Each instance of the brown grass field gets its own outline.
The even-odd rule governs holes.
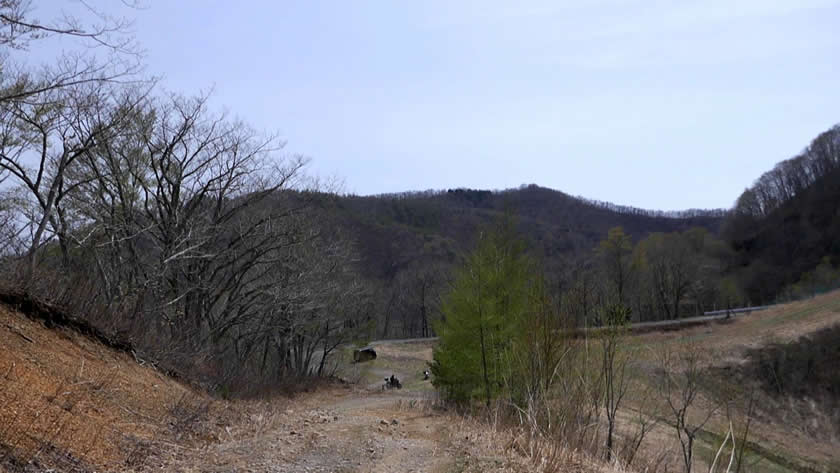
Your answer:
[[[709,390],[743,399],[750,394],[755,394],[754,413],[749,436],[749,471],[840,471],[840,441],[830,418],[810,400],[773,396],[757,387],[755,381],[738,372],[748,361],[748,353],[769,345],[793,343],[820,330],[840,324],[840,291],[834,291],[811,299],[792,303],[718,322],[673,332],[655,332],[632,336],[629,343],[637,361],[633,365],[635,381],[642,386],[649,386],[661,352],[670,351],[699,350],[706,385],[695,413],[695,419],[717,406],[716,412],[705,427],[699,442],[697,464],[708,472],[707,462],[715,453],[728,425],[724,407],[710,399]],[[655,398],[640,399],[636,396],[630,399],[628,407],[653,412],[665,413],[666,406]],[[676,447],[673,426],[661,423],[648,444],[661,445],[670,441]],[[731,417],[743,422],[746,401],[731,406]]]

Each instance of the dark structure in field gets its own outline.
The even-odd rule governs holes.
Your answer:
[[[373,360],[377,358],[377,354],[374,348],[369,346],[354,350],[353,355],[353,359],[356,363],[369,361]]]

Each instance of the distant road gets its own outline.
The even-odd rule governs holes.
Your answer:
[[[746,314],[756,311],[764,310],[773,306],[761,306],[759,307],[753,307],[737,309],[706,312],[703,316],[698,316],[679,319],[637,323],[631,324],[630,330],[642,332],[647,331],[652,331],[658,329],[672,329],[676,330],[685,327],[704,324],[713,321],[726,319],[728,314],[733,318],[740,314]]]
[[[368,344],[368,346],[375,346],[385,344],[415,343],[431,341],[436,341],[439,337],[428,337],[426,338],[398,339],[376,340]]]
[[[741,308],[733,309],[726,309],[711,311],[704,312],[704,315],[715,315],[731,313],[732,314],[743,313],[747,313],[755,311],[764,310],[775,306],[773,305],[767,305],[763,306],[758,306]]]
[[[659,330],[677,330],[691,326],[700,325],[717,320],[725,320],[728,312],[733,318],[740,314],[746,314],[757,311],[765,310],[774,306],[757,306],[727,310],[721,310],[705,312],[703,316],[690,317],[681,319],[634,323],[630,325],[630,331],[635,332],[643,332]],[[379,340],[371,342],[368,346],[375,346],[385,344],[419,343],[422,342],[437,341],[438,337],[429,337],[427,338],[397,339]],[[601,327],[596,328],[580,329],[578,333],[585,333],[591,330],[597,330]]]
[[[630,331],[647,331],[650,329],[654,330],[660,328],[673,328],[677,329],[683,326],[690,326],[703,324],[712,321],[726,318],[726,315],[708,315],[691,317],[673,320],[669,320],[657,321],[634,323],[630,325]]]

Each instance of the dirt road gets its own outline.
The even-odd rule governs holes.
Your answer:
[[[434,409],[431,401],[434,395],[430,382],[422,379],[422,367],[431,354],[429,344],[384,348],[375,362],[355,366],[348,374],[357,377],[353,384],[323,388],[288,399],[279,399],[254,403],[232,417],[230,423],[220,428],[221,434],[204,448],[178,451],[171,458],[161,459],[160,467],[169,471],[205,472],[337,472],[434,472],[491,471],[501,467],[510,472],[503,457],[479,450],[476,442],[481,436],[468,433],[462,418]],[[385,373],[395,373],[404,383],[404,389],[383,391],[380,386]]]
[[[273,471],[302,472],[447,472],[457,455],[446,446],[450,428],[445,417],[416,405],[416,399],[393,392],[382,394],[352,392],[327,404],[304,413],[304,418],[309,417],[309,422],[304,421],[302,431],[294,433],[295,441],[304,440],[307,447],[275,463]]]
[[[305,473],[328,472],[415,472],[488,471],[473,468],[481,463],[502,466],[503,460],[484,455],[484,459],[471,459],[469,434],[463,435],[458,421],[451,415],[435,411],[415,393],[375,392],[348,387],[327,389],[302,396],[294,402],[286,402],[282,411],[270,414],[262,408],[254,410],[243,425],[227,428],[228,435],[202,449],[181,452],[160,465],[168,471],[209,472],[298,472]]]

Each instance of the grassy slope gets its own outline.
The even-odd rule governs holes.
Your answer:
[[[634,336],[631,343],[638,351],[638,361],[634,367],[634,373],[642,384],[651,385],[658,354],[667,349],[675,351],[701,348],[703,355],[704,375],[716,391],[731,394],[744,394],[755,391],[757,412],[751,428],[750,440],[753,444],[750,462],[758,462],[748,471],[796,471],[801,469],[817,471],[838,471],[840,467],[840,450],[833,435],[814,435],[815,428],[824,432],[832,431],[831,426],[818,424],[827,420],[819,410],[804,411],[804,400],[781,399],[759,389],[758,383],[738,371],[749,361],[749,352],[773,344],[788,344],[825,328],[840,324],[840,290],[807,300],[788,304],[765,311],[737,317],[731,321],[721,322],[674,332],[651,333]],[[728,423],[722,409],[709,422],[698,446],[700,462],[714,454]],[[647,399],[648,406],[652,402],[661,413],[666,406]],[[704,399],[701,404],[707,410],[712,404]],[[636,398],[634,407],[638,407],[642,401]],[[740,405],[734,409],[743,411],[744,406]],[[735,412],[736,418],[744,412]]]

